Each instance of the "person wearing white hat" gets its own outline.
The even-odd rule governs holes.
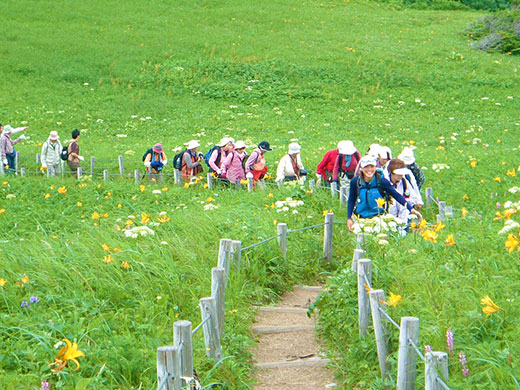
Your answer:
[[[355,172],[361,157],[359,152],[354,145],[352,141],[348,140],[349,141],[340,141],[338,145],[338,156],[334,165],[332,177],[332,181],[337,182],[339,186],[344,186],[349,187],[351,179],[355,176]]]
[[[201,163],[204,159],[203,154],[197,154],[197,150],[200,145],[199,141],[195,140],[192,140],[187,143],[187,147],[186,151],[182,154],[182,166],[181,171],[183,180],[190,181],[192,177],[196,176],[204,170]]]
[[[0,156],[1,162],[4,166],[4,168],[8,168],[10,172],[14,172],[16,170],[15,163],[16,151],[14,146],[18,143],[27,137],[23,134],[14,141],[11,138],[11,136],[19,132],[25,131],[28,127],[13,128],[9,125],[1,126],[0,127],[4,130],[1,132],[0,145]]]
[[[393,159],[388,163],[386,171],[384,171],[385,177],[393,185],[397,192],[403,196],[408,201],[415,204],[416,209],[420,210],[424,203],[416,182],[412,172],[408,169],[403,161],[399,159]],[[390,214],[391,214],[405,222],[409,220],[410,212],[406,207],[394,202],[389,209]]]
[[[41,161],[41,169],[44,173],[44,171],[49,170],[51,175],[55,175],[60,172],[60,155],[63,149],[60,141],[59,140],[59,136],[57,131],[51,131],[47,140],[43,143],[40,157]]]
[[[409,147],[405,147],[401,153],[398,158],[404,162],[406,166],[413,174],[417,183],[418,189],[420,191],[425,181],[425,177],[424,173],[420,167],[416,164],[416,160],[415,158],[413,149]]]
[[[232,138],[228,137],[223,137],[219,143],[213,147],[208,151],[209,155],[208,165],[209,167],[209,173],[214,172],[220,176],[222,172],[221,171],[221,167],[222,163],[233,148],[233,142]]]
[[[240,186],[240,181],[246,179],[245,164],[247,160],[246,145],[242,140],[238,140],[234,145],[234,149],[229,153],[222,163],[221,170],[222,171],[221,176],[223,179],[227,179],[231,183]]]
[[[378,159],[379,167],[384,167],[392,158],[392,152],[390,148],[386,146],[381,146],[378,151]]]
[[[302,162],[300,153],[301,151],[301,146],[297,143],[290,143],[288,149],[288,153],[280,159],[277,169],[276,180],[277,183],[281,183],[284,181],[292,181],[299,180],[306,175],[306,172]]]
[[[348,219],[347,223],[349,231],[352,232],[354,223],[353,218],[353,214],[359,218],[371,218],[386,212],[389,205],[390,197],[394,198],[398,203],[406,207],[412,213],[422,218],[421,214],[414,209],[414,203],[407,201],[402,195],[398,193],[394,187],[381,173],[376,170],[377,160],[374,156],[366,155],[360,161],[360,175],[355,177],[351,182],[349,194],[347,215]]]

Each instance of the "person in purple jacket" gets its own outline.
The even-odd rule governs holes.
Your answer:
[[[246,146],[243,141],[240,140],[235,143],[233,151],[229,153],[222,163],[221,169],[222,173],[222,178],[227,178],[231,184],[240,184],[240,181],[246,179],[245,166],[245,162],[247,158],[247,153],[245,152]]]
[[[354,223],[353,218],[353,214],[360,218],[371,218],[386,213],[389,205],[390,197],[394,198],[397,202],[408,209],[413,214],[422,220],[422,215],[414,209],[414,204],[408,201],[400,194],[396,190],[392,184],[379,172],[377,172],[376,167],[377,161],[375,156],[367,155],[360,160],[360,174],[351,180],[348,204],[348,229],[352,233]]]

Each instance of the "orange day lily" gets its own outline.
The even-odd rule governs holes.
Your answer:
[[[505,243],[505,247],[508,249],[509,253],[513,253],[512,252],[520,243],[520,239],[513,234],[509,234],[508,237],[508,238]]]
[[[383,208],[386,203],[386,201],[382,198],[378,198],[377,197],[376,202],[378,206],[378,208]]]
[[[421,234],[424,239],[433,243],[434,243],[438,242],[436,240],[438,236],[439,235],[435,232],[431,230],[426,230],[422,233]]]
[[[434,225],[435,232],[438,232],[443,229],[446,225],[443,224],[442,221],[439,221],[438,223]]]
[[[0,278],[0,287],[3,287],[7,282],[8,281],[3,278]]]
[[[150,220],[152,216],[152,214],[150,214],[142,213],[141,216],[141,221],[143,225],[146,225]]]
[[[488,316],[493,313],[497,312],[502,309],[496,305],[491,299],[490,297],[486,295],[485,297],[480,300],[482,301],[480,301],[482,305],[486,305],[481,310]]]
[[[516,176],[516,172],[515,169],[511,169],[513,170],[507,170],[507,171],[506,175],[509,176],[514,176],[512,177]]]
[[[56,357],[54,362],[49,365],[51,366],[56,365],[57,367],[51,371],[56,372],[60,371],[65,368],[69,360],[72,360],[76,365],[76,370],[79,370],[80,366],[79,362],[78,362],[77,358],[86,356],[83,352],[78,349],[77,343],[72,343],[67,339],[62,340],[67,344],[61,348],[58,353]]]
[[[445,241],[445,246],[447,247],[456,245],[453,234],[449,234],[451,235],[448,235]]]
[[[401,295],[397,295],[390,292],[390,296],[388,300],[386,301],[381,301],[388,306],[391,306],[396,307],[398,302],[402,301],[402,299]]]

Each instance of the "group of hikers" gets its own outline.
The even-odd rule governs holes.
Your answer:
[[[398,157],[394,159],[390,147],[372,144],[363,157],[351,140],[343,140],[338,143],[337,148],[327,151],[316,169],[317,185],[329,186],[334,182],[338,187],[346,187],[349,194],[348,201],[348,229],[352,230],[354,217],[369,218],[388,212],[406,222],[412,213],[422,219],[419,211],[423,204],[421,189],[425,180],[424,174],[416,162],[413,147],[405,147]],[[196,140],[189,141],[186,145],[186,149],[176,154],[173,160],[173,167],[180,172],[183,181],[190,181],[203,172],[205,164],[218,182],[227,186],[234,185],[240,187],[243,181],[250,180],[254,183],[264,179],[268,171],[265,154],[273,150],[267,141],[260,142],[249,155],[246,151],[247,146],[243,140],[236,141],[231,137],[224,137],[204,154],[199,151],[200,143]],[[42,145],[41,160],[41,171],[51,169],[54,175],[60,171],[60,160],[66,160],[72,174],[76,175],[83,159],[79,152],[78,141],[81,133],[76,129],[72,133],[72,139],[68,145],[63,147],[56,131],[51,131],[48,138]],[[302,162],[300,145],[294,141],[288,145],[288,151],[278,162],[275,181],[280,184],[289,181],[304,181],[308,174]],[[0,156],[5,169],[14,171],[16,151],[13,146],[26,138],[23,134],[15,140],[11,138],[14,134],[25,131],[27,127],[14,128],[0,125]],[[143,162],[147,173],[152,177],[162,174],[163,168],[167,166],[168,160],[162,144],[158,143],[143,154]]]

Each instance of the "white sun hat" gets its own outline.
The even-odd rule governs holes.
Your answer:
[[[244,141],[240,140],[239,140],[234,144],[234,148],[236,149],[240,149],[245,148],[247,147]]]
[[[378,156],[387,159],[392,159],[392,152],[390,148],[386,146],[382,146],[379,148],[378,155]]]
[[[397,168],[399,169],[395,169],[392,173],[398,175],[405,175],[409,173],[409,170],[405,168]]]
[[[187,143],[187,149],[190,150],[199,147],[200,145],[199,141],[195,140],[192,140]]]
[[[223,147],[227,145],[228,143],[232,142],[230,138],[228,137],[223,137],[218,144],[218,146]]]
[[[371,144],[370,146],[367,154],[370,155],[377,157],[379,155],[379,151],[381,147],[381,145],[376,143],[375,144]]]
[[[288,154],[295,154],[300,153],[301,149],[301,146],[297,143],[290,143],[288,147]]]
[[[371,155],[366,155],[362,157],[359,163],[361,168],[363,168],[369,165],[371,165],[376,166],[377,162],[376,157]]]
[[[60,138],[57,131],[51,131],[49,137],[52,140],[58,140]]]
[[[338,149],[340,154],[350,155],[354,154],[357,150],[354,145],[352,141],[348,140],[346,141],[340,141],[338,144]]]
[[[398,157],[401,160],[407,165],[410,165],[414,163],[415,161],[414,153],[412,149],[407,147],[406,146]]]
[[[8,134],[12,132],[12,127],[9,125],[5,125],[3,128],[3,133]]]

